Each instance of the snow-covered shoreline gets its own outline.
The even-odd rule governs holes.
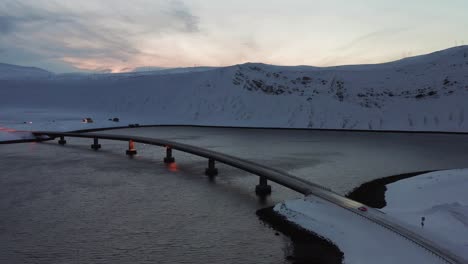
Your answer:
[[[405,224],[412,230],[425,237],[442,245],[468,261],[468,207],[468,196],[465,192],[468,188],[468,169],[427,173],[387,185],[388,190],[386,194],[387,206],[382,211]],[[301,227],[327,239],[338,246],[344,254],[344,263],[438,263],[438,258],[428,258],[426,252],[409,244],[403,239],[377,226],[365,222],[354,215],[327,202],[314,197],[307,197],[303,199],[284,202],[275,206],[274,210],[291,222]],[[421,226],[421,217],[425,217],[424,227]]]
[[[438,171],[425,174],[387,185],[387,190],[385,194],[387,205],[381,210],[386,213],[401,220],[409,225],[423,235],[446,246],[458,255],[463,256],[468,262],[468,169],[460,169],[458,170]]]

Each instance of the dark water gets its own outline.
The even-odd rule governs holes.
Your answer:
[[[258,179],[250,174],[219,164],[220,175],[212,182],[202,175],[207,163],[205,159],[174,151],[177,164],[166,168],[162,161],[165,152],[161,148],[137,144],[139,155],[132,160],[125,156],[126,143],[102,141],[103,149],[97,152],[89,150],[90,139],[68,139],[68,146],[62,147],[55,143],[0,145],[0,263],[267,263],[288,263],[287,257],[291,251],[291,242],[285,236],[278,236],[255,215],[257,210],[300,195],[273,184],[273,195],[265,201],[259,201],[254,194],[254,187]],[[197,145],[227,153],[284,170],[331,188],[343,194],[364,182],[385,176],[414,171],[468,167],[468,136],[456,135],[383,134],[367,133],[197,128],[178,128],[164,127],[117,130],[112,133],[164,138]]]

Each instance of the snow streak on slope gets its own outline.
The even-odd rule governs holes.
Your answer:
[[[198,72],[166,73],[159,71],[156,75],[150,72],[138,73],[71,76],[64,75],[36,80],[0,80],[0,110],[23,109],[35,109],[52,115],[57,112],[64,113],[69,112],[78,113],[83,116],[117,116],[130,119],[141,124],[181,124],[268,127],[395,130],[463,131],[468,131],[467,111],[468,87],[468,46],[463,46],[426,55],[378,65],[364,65],[321,68],[304,66],[287,67],[258,64],[247,64],[221,68],[208,69]]]

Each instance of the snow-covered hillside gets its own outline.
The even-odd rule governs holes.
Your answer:
[[[11,113],[20,117],[22,112],[30,113],[25,119],[35,119],[39,112],[41,122],[59,120],[58,114],[71,113],[84,117],[118,117],[131,123],[150,124],[181,124],[270,127],[394,130],[468,131],[468,120],[464,120],[468,112],[468,46],[462,46],[430,54],[377,65],[362,65],[321,68],[308,66],[286,67],[251,63],[227,67],[177,73],[172,71],[144,72],[120,74],[69,75],[49,76],[36,80],[12,78],[0,80],[0,125],[5,126],[2,120],[12,120]],[[1,76],[9,75],[1,71]]]
[[[217,67],[190,67],[170,68],[150,67],[141,67],[134,69],[133,73],[137,72],[141,73],[142,72],[150,72],[154,74],[173,74],[178,73],[197,72],[201,72],[203,71],[215,69]]]
[[[47,78],[53,76],[53,74],[52,73],[45,70],[33,67],[25,67],[7,64],[0,63],[0,80],[15,80],[36,79]]]

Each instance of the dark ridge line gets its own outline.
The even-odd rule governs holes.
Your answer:
[[[353,132],[376,133],[385,133],[408,134],[447,134],[464,135],[468,135],[468,132],[462,132],[440,131],[423,131],[393,130],[376,130],[354,129],[334,129],[312,128],[295,128],[273,127],[260,127],[238,126],[227,126],[205,125],[200,125],[168,124],[162,124],[160,125],[139,125],[135,127],[126,126],[106,127],[102,128],[84,129],[81,130],[67,131],[73,133],[80,133],[93,132],[109,130],[117,129],[136,128],[159,127],[183,127],[206,128],[226,128],[241,129],[262,130],[266,129],[277,130],[284,130],[307,131],[321,131],[344,132]]]
[[[272,127],[259,127],[237,126],[225,126],[203,125],[141,125],[130,127],[132,126],[126,126],[106,127],[98,128],[86,129],[67,131],[62,131],[65,133],[83,133],[104,131],[111,130],[115,130],[133,128],[163,127],[182,127],[205,128],[224,128],[241,129],[260,130],[264,130],[268,129],[273,130],[285,130],[304,131],[308,131],[341,132],[371,133],[378,133],[401,134],[436,134],[459,135],[468,135],[468,132],[460,132],[438,131],[417,131],[395,130],[370,130],[348,129],[332,129],[310,128],[294,128]],[[30,139],[24,139],[22,140],[14,140],[0,141],[0,145],[3,144],[10,144],[23,143],[38,142],[42,140]]]
[[[373,180],[362,184],[346,194],[345,197],[357,201],[366,205],[374,208],[381,209],[386,206],[385,193],[387,189],[386,185],[405,179],[417,176],[419,175],[436,171],[435,169],[430,171],[423,171],[407,173],[389,176]]]

